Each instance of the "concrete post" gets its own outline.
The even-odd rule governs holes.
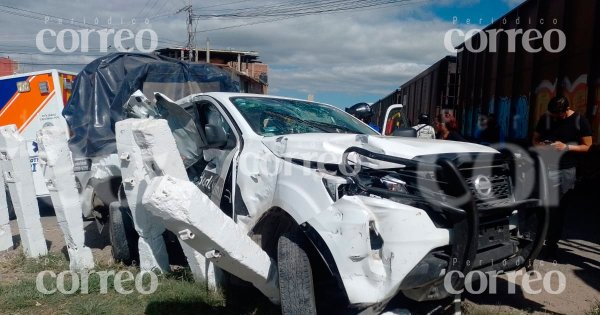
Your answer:
[[[91,249],[85,246],[85,240],[81,205],[74,172],[74,167],[67,140],[67,135],[63,129],[52,126],[38,131],[37,138],[40,160],[58,223],[63,233],[66,244],[70,262],[70,270],[77,271],[94,268],[94,262]]]
[[[171,131],[166,120],[154,120],[150,119],[141,121],[132,127],[135,139],[139,147],[141,148],[142,158],[149,173],[152,172],[151,176],[164,175],[169,175],[179,179],[187,181],[188,176]],[[215,270],[214,265],[201,254],[197,252],[184,242],[180,240],[181,245],[191,270],[196,280],[206,282],[210,288],[214,288],[218,286],[218,282],[220,276],[218,270]]]
[[[278,274],[276,265],[270,258],[232,219],[227,216],[203,193],[191,182],[168,176],[161,176],[153,179],[144,194],[143,204],[149,211],[162,218],[169,229],[177,232],[180,238],[197,251],[204,253],[205,257],[221,268],[246,281],[250,282],[274,303],[279,304]]]
[[[0,166],[0,251],[3,251],[9,249],[14,245],[13,243],[11,230],[9,222],[8,206],[7,201],[4,178],[2,169]]]
[[[17,218],[21,241],[25,255],[28,257],[37,257],[47,255],[47,247],[42,228],[39,212],[29,156],[26,143],[19,134],[15,125],[0,127],[0,165],[4,174],[4,179],[8,186],[13,205]]]
[[[116,139],[117,149],[120,160],[121,171],[124,190],[127,198],[127,202],[131,212],[135,228],[139,236],[138,245],[140,260],[140,268],[143,270],[154,270],[169,271],[170,269],[166,247],[162,234],[165,230],[163,223],[158,219],[143,209],[141,205],[141,199],[149,178],[142,161],[141,156],[141,151],[134,138],[132,129],[145,120],[135,119],[127,119],[116,123]]]

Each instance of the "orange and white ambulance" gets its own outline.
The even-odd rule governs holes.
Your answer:
[[[22,137],[27,140],[37,197],[47,196],[49,193],[46,187],[42,173],[38,171],[38,160],[36,134],[42,127],[51,125],[64,127],[68,131],[66,122],[62,115],[62,111],[71,95],[72,87],[76,74],[71,72],[53,69],[36,72],[26,73],[0,77],[0,126],[15,124]]]

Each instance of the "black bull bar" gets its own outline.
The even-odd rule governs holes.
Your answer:
[[[478,252],[478,237],[480,221],[480,212],[477,208],[473,194],[467,185],[465,179],[453,161],[447,158],[440,158],[434,163],[406,159],[373,152],[366,149],[357,147],[352,147],[343,152],[342,165],[347,172],[352,174],[347,177],[367,193],[386,196],[407,197],[405,193],[361,185],[353,166],[348,163],[349,154],[354,153],[375,160],[403,165],[405,169],[431,170],[444,179],[443,188],[444,192],[451,197],[462,197],[454,198],[454,202],[441,202],[427,199],[427,203],[434,203],[437,208],[442,210],[452,225],[452,244],[446,274],[455,271],[462,273],[462,278],[458,273],[453,273],[451,280],[452,287],[457,291],[464,287],[464,275],[472,271]],[[536,188],[530,197],[497,207],[485,210],[486,213],[496,213],[516,209],[526,214],[519,226],[531,241],[519,246],[514,256],[505,260],[499,261],[478,270],[483,272],[492,271],[506,272],[524,267],[530,268],[542,249],[548,228],[549,216],[549,191],[547,173],[545,163],[535,152],[531,152],[530,166],[534,167],[537,175],[534,179]],[[512,160],[513,172],[512,177],[516,176],[515,164]],[[438,281],[439,287],[444,283]]]

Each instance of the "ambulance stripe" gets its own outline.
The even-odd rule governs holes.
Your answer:
[[[2,107],[2,110],[0,110],[0,116],[7,110],[22,93],[19,93],[15,87],[15,92],[11,99]],[[26,81],[31,83],[32,79],[36,77],[34,76],[30,76]],[[20,82],[24,80],[22,80],[17,80],[17,82]],[[15,82],[15,86],[16,88],[16,84]]]
[[[54,94],[54,84],[51,74],[42,74],[30,77],[29,79],[31,89],[29,92],[19,93],[0,111],[0,125],[16,124],[18,130],[22,131],[40,111],[43,106],[49,101]],[[39,86],[41,82],[46,82],[50,93],[46,94],[41,93]]]
[[[21,133],[31,122],[37,115],[47,104],[53,98],[55,94],[55,91],[52,91],[47,97],[44,101],[35,111],[29,118],[18,130]]]
[[[4,107],[9,101],[11,99],[16,95],[17,91],[17,84],[18,82],[27,80],[29,78],[28,74],[23,76],[10,79],[4,79],[0,80],[0,109]]]

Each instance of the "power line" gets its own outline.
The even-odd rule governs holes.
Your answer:
[[[223,30],[242,27],[273,22],[294,18],[312,15],[328,13],[337,13],[350,10],[355,11],[371,10],[374,9],[391,6],[391,5],[404,6],[410,5],[423,2],[428,2],[432,0],[387,0],[388,3],[376,5],[372,4],[368,6],[357,7],[353,8],[349,8],[342,10],[330,10],[326,12],[296,13],[295,14],[281,15],[280,17],[272,18],[245,23],[221,27],[200,30],[196,33],[203,33],[213,31]]]
[[[109,25],[97,25],[75,20],[53,15],[47,14],[25,9],[18,8],[6,5],[0,4],[0,12],[16,16],[24,17],[40,21],[49,22],[60,25],[59,21],[65,21],[70,25],[80,28],[89,28],[98,30],[99,29],[109,28]],[[168,44],[167,45],[179,44],[182,42],[166,39],[158,40],[156,42]],[[148,40],[147,38],[143,38],[143,40]]]
[[[248,2],[252,0],[240,0],[242,1],[238,1],[226,3],[216,4],[217,5],[202,6],[199,8],[204,9],[205,9],[209,8],[225,6],[233,4],[243,3],[244,2]]]
[[[223,11],[225,13],[218,13],[218,10],[211,12],[196,15],[195,18],[238,18],[277,17],[282,17],[298,15],[305,15],[344,11],[403,2],[407,2],[410,0],[355,0],[351,1],[345,0],[331,0],[325,1],[312,0],[308,1],[294,1],[284,2],[276,5],[268,6],[260,6]]]

